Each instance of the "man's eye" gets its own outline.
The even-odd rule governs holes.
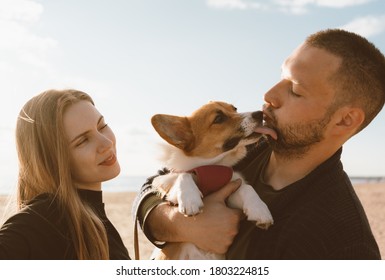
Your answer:
[[[294,96],[297,97],[301,97],[301,95],[297,94],[293,89],[293,88],[292,86],[289,90],[289,93]]]

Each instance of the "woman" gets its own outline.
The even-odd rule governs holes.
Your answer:
[[[77,90],[49,90],[38,95],[29,100],[22,109],[17,121],[16,138],[19,161],[19,172],[17,192],[17,201],[19,212],[6,221],[0,230],[0,259],[129,259],[129,255],[118,233],[106,216],[102,199],[101,183],[117,176],[120,172],[120,167],[116,157],[116,140],[114,134],[96,108],[90,96]]]

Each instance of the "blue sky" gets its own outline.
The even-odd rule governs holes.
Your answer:
[[[31,97],[49,88],[76,88],[87,92],[93,96],[97,106],[117,136],[122,176],[151,175],[161,166],[156,158],[157,148],[156,143],[161,141],[152,128],[150,122],[151,116],[157,113],[187,115],[209,100],[222,100],[234,104],[241,111],[251,111],[260,109],[263,103],[263,94],[279,80],[281,63],[309,34],[325,28],[342,28],[356,32],[366,37],[385,53],[385,0],[273,0],[263,1],[241,0],[88,0],[48,0],[0,0],[0,91],[3,100],[0,105],[0,191],[12,187],[15,183],[17,171],[17,161],[14,142],[14,129],[17,115],[22,105]],[[383,146],[385,139],[385,112],[381,112],[375,121],[365,130],[353,138],[344,146],[343,163],[348,174],[355,176],[385,176],[385,150]]]

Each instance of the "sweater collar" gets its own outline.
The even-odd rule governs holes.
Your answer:
[[[310,181],[319,180],[322,178],[324,180],[330,179],[334,179],[334,175],[339,175],[343,168],[341,161],[340,162],[342,151],[342,147],[336,151],[334,155],[333,155],[328,159],[317,167],[311,172],[301,180],[300,180],[296,182],[300,184],[302,183],[306,184]]]
[[[106,219],[106,214],[104,205],[103,200],[102,191],[94,191],[90,190],[78,189],[79,197],[80,195],[81,200],[89,205],[101,219]]]
[[[341,147],[336,153],[323,163],[316,168],[305,177],[291,184],[280,190],[276,191],[270,186],[262,183],[259,187],[261,197],[268,205],[273,214],[273,216],[288,210],[287,207],[292,204],[294,200],[304,195],[311,189],[319,188],[323,189],[335,186],[329,182],[336,182],[343,172],[343,167],[340,159],[342,151]]]
[[[82,200],[92,205],[94,205],[103,204],[102,197],[102,191],[97,191],[81,189],[78,189],[79,196],[80,196]]]
[[[307,175],[301,179],[287,186],[281,190],[276,192],[284,191],[289,188],[293,185],[295,186],[305,184],[309,181],[311,181],[320,176],[325,179],[326,176],[332,176],[342,170],[342,164],[340,161],[341,156],[342,152],[342,147],[336,151],[331,157],[322,163]],[[264,171],[268,162],[269,161],[266,161],[263,168],[261,173],[260,174],[260,182],[263,182],[263,184],[266,184],[263,179],[263,177]]]

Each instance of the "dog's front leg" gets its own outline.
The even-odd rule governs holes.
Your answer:
[[[243,183],[238,189],[238,190],[231,195],[228,199],[228,206],[235,208],[242,209],[246,216],[248,220],[257,222],[255,223],[259,228],[266,229],[273,224],[273,219],[271,214],[267,206],[261,199],[252,187],[253,186]]]
[[[177,201],[178,205],[179,212],[187,216],[191,216],[199,214],[202,210],[203,207],[202,194],[193,179],[192,174],[186,173],[179,173],[178,177],[170,191],[167,195],[167,199],[170,201]]]

